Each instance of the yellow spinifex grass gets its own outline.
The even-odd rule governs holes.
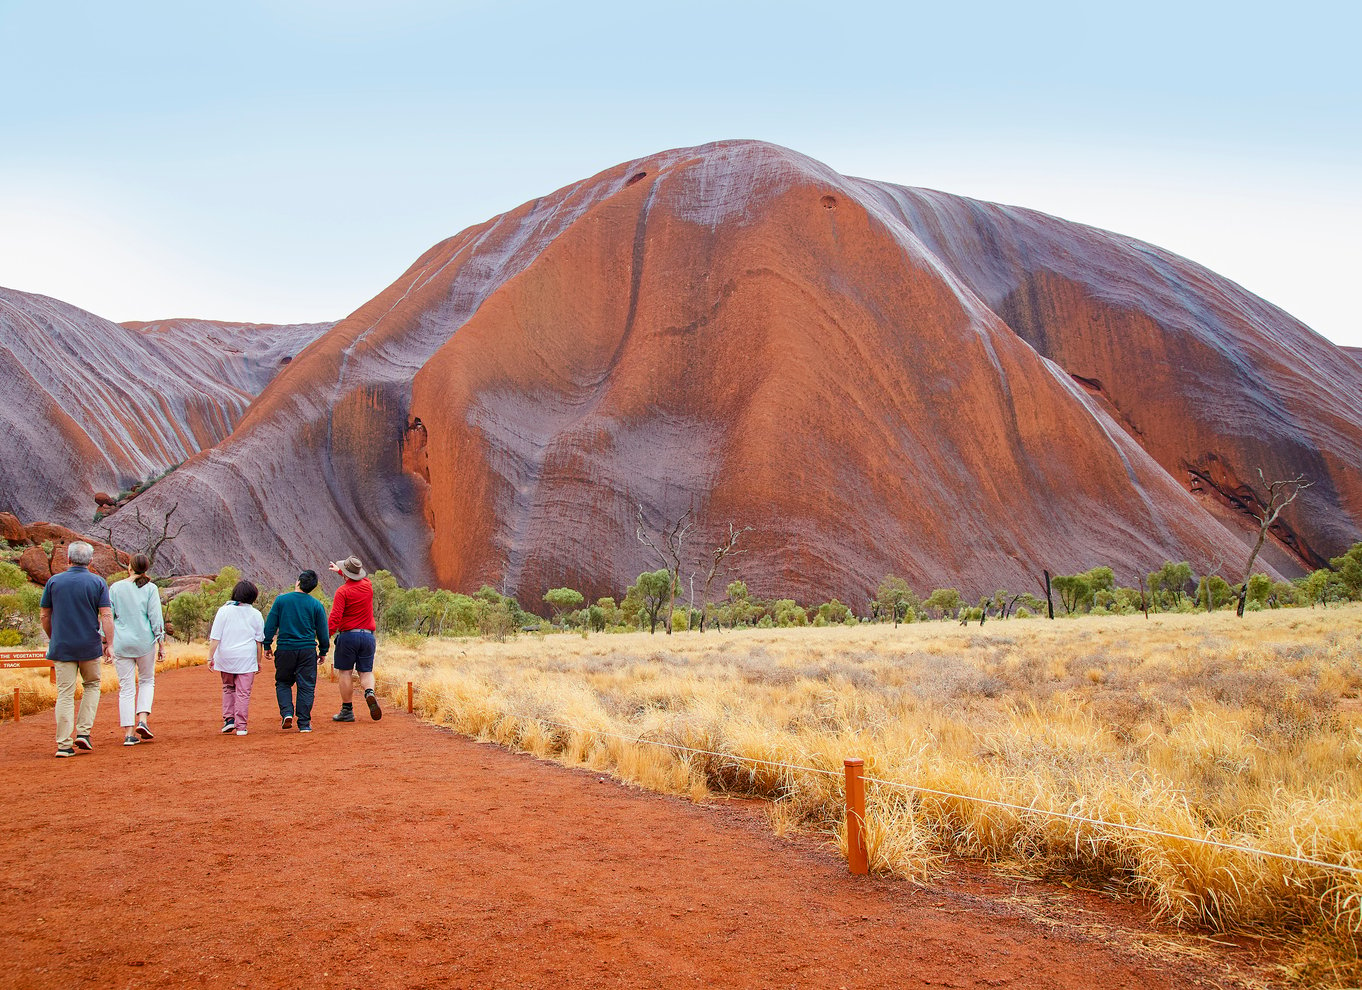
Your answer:
[[[1080,876],[1147,896],[1168,918],[1222,929],[1328,927],[1350,938],[1362,925],[1362,885],[1355,876],[1186,841],[1191,836],[1362,868],[1362,605],[1328,609],[1182,615],[991,621],[982,627],[948,623],[688,633],[525,636],[505,644],[472,640],[386,640],[381,648],[381,681],[392,701],[405,705],[407,680],[415,682],[419,713],[468,735],[608,772],[642,786],[691,797],[717,790],[771,799],[773,827],[842,830],[842,759],[863,756],[866,776],[961,795],[950,798],[870,784],[868,834],[873,869],[921,879],[946,853],[1021,864],[1038,873]],[[1145,827],[1174,837],[1146,835],[980,804],[972,797]],[[826,771],[827,775],[648,745],[658,743]]]

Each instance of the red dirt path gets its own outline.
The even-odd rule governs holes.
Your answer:
[[[154,744],[122,748],[114,697],[103,698],[91,754],[56,761],[50,712],[0,727],[0,761],[9,793],[0,848],[0,986],[30,988],[87,986],[240,988],[879,987],[1158,988],[1238,985],[1226,973],[1251,965],[1243,953],[1174,963],[1137,954],[1119,938],[1038,924],[1005,901],[998,881],[957,880],[924,890],[904,882],[850,877],[826,845],[771,837],[759,815],[724,803],[702,806],[637,791],[599,777],[472,742],[392,710],[380,721],[334,726],[335,685],[320,683],[316,733],[280,732],[268,673],[253,698],[250,736],[219,736],[216,676],[199,667],[158,675]],[[1130,925],[1130,913],[1093,897],[1066,895],[1051,910],[1088,918]]]

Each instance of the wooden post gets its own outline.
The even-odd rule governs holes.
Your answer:
[[[865,796],[862,758],[844,760],[846,783],[846,817],[848,860],[850,871],[853,875],[868,875],[868,857],[863,830],[865,814]]]
[[[16,723],[20,720],[20,689],[17,687],[13,689],[13,716]]]
[[[414,695],[413,682],[408,680],[407,689],[408,713],[412,713],[414,709]]]

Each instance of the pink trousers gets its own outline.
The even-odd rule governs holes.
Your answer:
[[[251,691],[256,672],[234,674],[220,671],[223,687],[222,710],[224,718],[233,717],[238,730],[246,728]]]

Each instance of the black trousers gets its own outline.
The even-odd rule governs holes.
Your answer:
[[[300,729],[309,725],[314,700],[318,662],[316,649],[276,649],[274,654],[276,695],[281,716],[296,715],[297,725]],[[296,682],[297,688],[297,700],[295,709],[293,689]]]

